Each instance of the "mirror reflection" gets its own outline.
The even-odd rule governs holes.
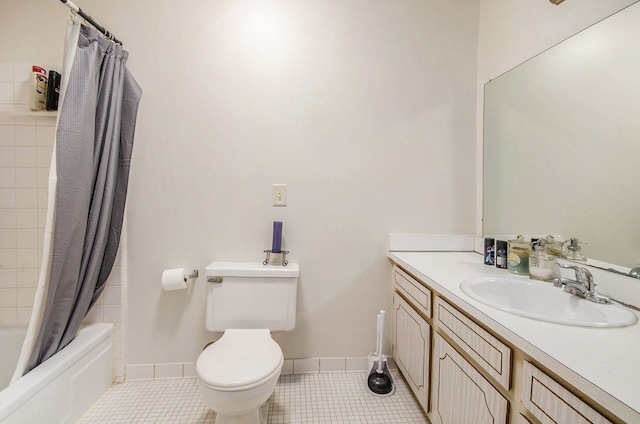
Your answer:
[[[483,232],[487,235],[512,234],[560,235],[586,242],[581,249],[586,257],[631,268],[640,263],[640,104],[640,13],[640,3],[636,3],[570,38],[495,79],[485,84]]]

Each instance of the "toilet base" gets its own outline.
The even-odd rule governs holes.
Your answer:
[[[229,415],[225,415],[217,414],[216,417],[215,424],[267,424],[267,419],[269,406],[268,401],[259,407],[246,414],[233,416]]]

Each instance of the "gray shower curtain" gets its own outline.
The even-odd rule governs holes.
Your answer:
[[[95,29],[82,25],[75,58],[69,78],[65,99],[61,107],[57,133],[57,180],[54,231],[49,284],[42,323],[25,374],[50,357],[73,340],[83,319],[100,295],[113,266],[120,240],[137,112],[142,91],[125,66],[129,54],[120,45],[104,39]]]

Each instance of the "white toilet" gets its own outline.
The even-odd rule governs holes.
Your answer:
[[[297,291],[297,282],[299,274],[298,264],[290,263],[285,266],[238,262],[212,262],[205,270],[208,283],[205,324],[208,331],[225,333],[220,339],[206,348],[199,357],[196,364],[198,386],[207,406],[217,413],[215,424],[266,424],[268,407],[267,401],[272,394],[279,378],[284,360],[281,348],[271,337],[270,331],[292,331],[295,326]]]

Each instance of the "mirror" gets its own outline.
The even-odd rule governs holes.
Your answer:
[[[566,239],[574,237],[589,244],[582,245],[582,254],[590,258],[630,268],[640,263],[640,102],[640,2],[630,6],[527,61],[485,85],[484,142],[483,233],[487,235],[508,234],[563,235]]]

